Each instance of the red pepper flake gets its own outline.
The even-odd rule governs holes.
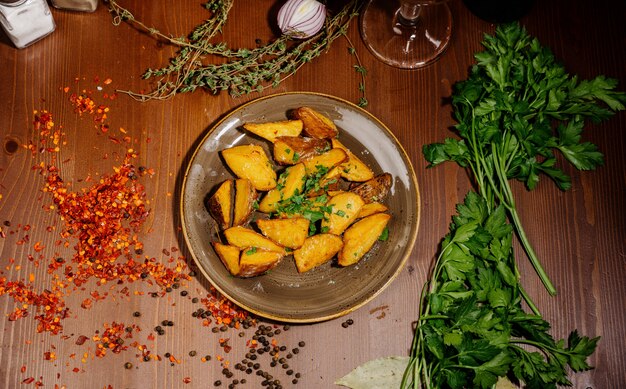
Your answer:
[[[77,339],[75,343],[77,345],[83,345],[89,338],[83,335],[80,335]]]
[[[44,352],[44,359],[47,360],[55,360],[56,358],[56,354],[54,352],[46,351],[48,352]]]
[[[92,305],[92,300],[88,298],[82,301],[81,306],[83,309],[90,309]]]
[[[36,380],[32,377],[29,377],[25,379],[21,382],[25,384],[30,384]]]
[[[191,383],[191,378],[189,377],[184,377],[183,379],[183,383],[187,384]]]
[[[20,372],[23,373],[26,371],[26,367],[24,364],[22,367],[21,365]]]
[[[42,251],[45,247],[40,241],[39,241],[35,243],[34,248],[35,251],[38,252]]]

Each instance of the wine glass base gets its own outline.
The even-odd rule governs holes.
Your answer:
[[[451,39],[452,19],[451,12],[446,2],[437,2],[420,6],[419,15],[413,23],[408,22],[400,16],[397,2],[388,0],[372,0],[365,7],[361,15],[360,28],[362,37],[367,47],[377,59],[391,66],[404,69],[415,69],[423,67],[437,60],[447,47]]]

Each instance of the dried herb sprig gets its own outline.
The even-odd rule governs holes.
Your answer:
[[[120,91],[140,101],[168,99],[181,92],[192,92],[199,88],[205,88],[216,94],[224,90],[235,97],[254,92],[260,92],[271,86],[275,87],[294,74],[304,65],[327,51],[336,39],[343,36],[347,39],[346,33],[351,21],[358,15],[362,2],[355,0],[350,1],[337,13],[328,17],[324,28],[317,34],[305,40],[298,41],[287,35],[283,35],[265,45],[250,49],[246,48],[230,49],[225,42],[213,43],[214,39],[222,30],[235,0],[212,0],[203,5],[211,13],[211,17],[198,26],[186,37],[176,37],[170,36],[136,19],[132,13],[118,4],[115,0],[110,0],[109,9],[113,17],[113,24],[118,25],[125,21],[134,25],[158,38],[181,48],[166,66],[158,69],[149,69],[142,75],[143,79],[158,78],[152,91],[146,94],[125,90]],[[355,68],[362,78],[359,88],[361,95],[359,106],[366,106],[364,77],[366,73],[357,55]],[[213,55],[227,60],[223,63],[215,64],[205,63],[206,57]],[[354,54],[354,47],[349,40],[350,52]]]

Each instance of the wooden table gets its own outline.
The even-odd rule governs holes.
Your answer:
[[[92,15],[52,10],[58,27],[52,35],[26,49],[15,50],[4,36],[0,45],[1,80],[0,85],[0,219],[5,237],[0,238],[0,269],[7,282],[21,279],[39,293],[52,285],[47,263],[59,256],[71,256],[72,249],[57,245],[62,224],[56,212],[45,209],[53,202],[43,190],[44,178],[33,166],[50,160],[51,153],[32,153],[21,145],[39,141],[39,134],[33,129],[34,111],[48,110],[66,134],[57,157],[65,180],[72,181],[75,189],[90,186],[120,163],[120,157],[129,146],[139,151],[138,164],[154,169],[154,175],[142,177],[152,212],[140,237],[146,254],[162,262],[189,256],[180,228],[176,199],[189,150],[223,114],[260,95],[254,93],[237,99],[198,91],[165,101],[139,103],[123,95],[107,100],[104,95],[118,89],[141,90],[149,85],[139,77],[147,67],[164,66],[173,51],[127,25],[114,27],[104,4]],[[419,293],[456,205],[470,188],[467,173],[451,163],[428,171],[420,151],[423,145],[444,139],[453,123],[450,106],[444,103],[454,83],[465,78],[484,33],[491,33],[495,27],[469,13],[461,1],[450,1],[454,22],[454,37],[445,55],[436,64],[418,71],[400,71],[376,62],[363,45],[355,24],[348,32],[367,71],[368,110],[389,126],[411,157],[421,190],[422,210],[419,234],[412,255],[397,279],[377,298],[348,316],[317,324],[296,325],[274,337],[280,345],[301,350],[287,361],[291,368],[270,367],[268,354],[257,358],[262,367],[290,388],[295,375],[287,376],[286,370],[300,373],[298,388],[332,388],[334,381],[365,361],[384,356],[406,355],[410,346]],[[148,294],[157,288],[142,282],[98,285],[93,281],[63,297],[71,312],[59,334],[37,332],[35,314],[11,322],[8,317],[18,306],[10,296],[0,296],[0,388],[26,388],[41,382],[44,387],[91,388],[136,388],[211,387],[220,379],[224,388],[235,378],[248,380],[237,387],[259,388],[263,378],[239,372],[230,380],[222,374],[221,355],[233,365],[244,357],[254,329],[214,333],[192,314],[198,307],[190,299],[206,296],[210,283],[197,276],[180,289],[154,299]],[[608,121],[590,126],[583,136],[598,145],[606,157],[606,165],[593,172],[572,171],[573,189],[562,193],[545,178],[532,193],[513,185],[526,233],[560,292],[549,298],[516,242],[516,254],[523,276],[523,284],[553,328],[554,337],[566,337],[572,329],[603,339],[591,360],[596,369],[571,376],[575,388],[617,388],[626,386],[625,320],[626,260],[626,115],[622,112]],[[622,1],[559,1],[538,2],[521,22],[559,57],[569,71],[586,79],[602,73],[619,80],[622,91],[626,82],[626,7]],[[359,79],[353,70],[354,58],[347,54],[347,42],[339,39],[330,51],[266,94],[287,91],[316,91],[357,102]],[[207,15],[196,2],[128,0],[122,2],[142,20],[176,36],[186,34]],[[273,37],[267,16],[275,1],[236,1],[223,35],[232,47],[249,47]],[[93,336],[115,322],[139,326],[125,351],[97,357]],[[89,90],[94,101],[108,107],[108,133],[99,130],[92,114],[77,115],[69,97]],[[134,339],[164,360],[143,362]],[[159,336],[152,329],[164,319],[175,323]],[[229,338],[230,352],[219,346],[219,338]],[[93,300],[90,309],[81,308],[87,298]],[[107,297],[99,301],[90,293],[94,291]],[[348,318],[353,320],[352,326],[341,327]],[[127,286],[127,295],[117,292]],[[89,337],[80,345],[79,336]]]

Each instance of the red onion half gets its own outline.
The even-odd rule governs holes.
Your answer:
[[[278,25],[283,33],[298,38],[306,38],[314,35],[321,30],[324,25],[326,14],[326,6],[315,0],[288,0],[280,9],[278,15]]]

